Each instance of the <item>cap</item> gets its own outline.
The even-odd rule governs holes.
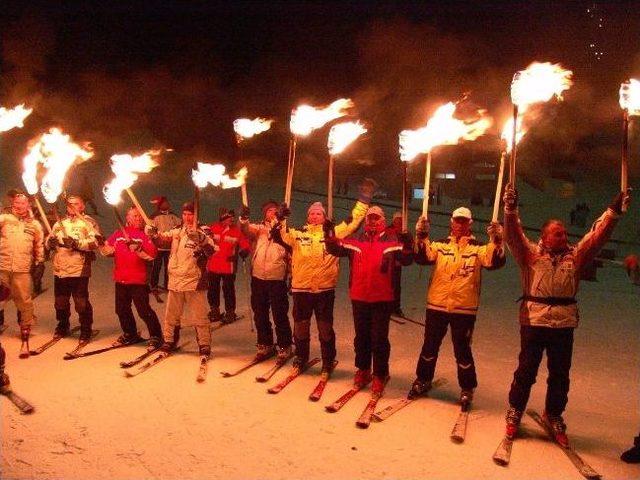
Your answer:
[[[191,202],[187,202],[182,205],[182,211],[188,211],[193,213],[195,212],[195,208],[194,203],[190,201]]]
[[[310,205],[310,206],[307,213],[309,214],[315,211],[319,211],[320,212],[324,215],[326,216],[326,213],[324,207],[321,202],[315,202]]]
[[[278,202],[275,201],[275,200],[269,199],[271,200],[267,200],[262,206],[262,211],[264,215],[269,208],[276,208],[276,210],[279,206]]]
[[[466,207],[459,207],[452,212],[452,218],[465,218],[469,220],[472,220],[472,214],[470,210]]]

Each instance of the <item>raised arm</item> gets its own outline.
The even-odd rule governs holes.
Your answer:
[[[520,265],[525,264],[530,251],[529,247],[530,243],[525,235],[521,225],[518,209],[518,197],[516,191],[512,184],[507,184],[505,188],[504,199],[504,237],[507,245],[511,251],[516,261]]]

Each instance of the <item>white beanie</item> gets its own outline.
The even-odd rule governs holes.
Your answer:
[[[314,202],[309,206],[307,214],[313,213],[311,212],[316,211],[320,211],[323,215],[327,216],[324,208],[321,202]]]

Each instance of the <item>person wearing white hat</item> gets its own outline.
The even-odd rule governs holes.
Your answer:
[[[442,240],[433,241],[429,240],[429,221],[420,216],[416,229],[417,244],[416,263],[426,265],[434,265],[427,294],[427,299],[424,341],[416,369],[417,377],[410,390],[409,397],[414,398],[427,392],[431,387],[431,383],[434,376],[440,345],[450,325],[456,361],[458,381],[461,388],[460,403],[467,404],[471,402],[477,381],[474,361],[471,348],[472,336],[478,310],[482,267],[491,270],[501,268],[505,263],[505,253],[502,241],[502,228],[499,223],[491,223],[488,227],[489,242],[485,244],[478,242],[470,230],[473,220],[471,211],[466,207],[459,207],[453,211],[450,221],[450,232],[448,237]]]

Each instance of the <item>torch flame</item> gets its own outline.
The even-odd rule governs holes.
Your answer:
[[[359,122],[351,122],[341,123],[333,126],[330,130],[328,138],[328,150],[331,155],[337,155],[341,153],[353,142],[360,136],[367,132],[367,129]]]
[[[320,128],[330,121],[346,115],[346,111],[355,105],[350,99],[338,99],[325,108],[317,109],[308,105],[302,105],[297,107],[292,113],[290,123],[290,129],[293,134],[297,136],[307,136],[314,130]]]
[[[505,143],[505,152],[511,152],[512,148],[513,118],[510,118],[505,124],[502,130],[501,138]],[[518,145],[526,133],[526,130],[523,125],[523,116],[518,116],[517,124],[516,139],[516,145]]]
[[[530,105],[551,100],[554,96],[561,100],[562,98],[562,92],[569,89],[573,83],[572,80],[572,71],[564,69],[560,64],[534,62],[527,67],[527,69],[517,72],[514,76],[511,86],[511,95],[512,103],[517,106],[523,111],[527,109]]]
[[[407,162],[413,160],[419,153],[427,153],[439,145],[454,145],[463,140],[472,141],[485,133],[492,123],[492,119],[487,115],[485,110],[477,110],[478,118],[472,121],[464,121],[453,117],[457,105],[451,102],[439,107],[429,120],[426,126],[416,130],[404,130],[399,134],[400,154],[401,160]]]
[[[0,132],[8,131],[14,128],[22,128],[25,119],[32,113],[33,109],[28,109],[24,107],[23,103],[10,110],[0,106]]]
[[[38,163],[42,165],[48,170],[42,179],[41,190],[47,202],[54,203],[62,192],[64,179],[67,172],[74,164],[82,163],[92,157],[93,153],[87,144],[83,147],[72,142],[69,135],[63,134],[59,128],[51,128],[48,133],[42,134],[38,140],[31,146],[28,153],[23,160],[24,170],[22,178],[29,194],[34,194],[38,191],[37,178]]]
[[[235,133],[242,139],[252,138],[254,136],[269,130],[273,121],[272,119],[256,118],[253,120],[246,118],[242,118],[234,120],[233,125]]]
[[[111,168],[115,176],[111,182],[104,186],[103,191],[104,197],[106,202],[112,205],[116,205],[120,202],[122,192],[133,185],[138,178],[139,174],[149,172],[159,165],[153,157],[159,155],[160,151],[156,150],[150,150],[138,156],[133,156],[129,154],[116,154],[111,156]]]
[[[233,188],[237,188],[245,183],[248,172],[246,167],[242,168],[235,174],[233,180],[226,172],[226,167],[221,164],[212,164],[197,162],[197,170],[192,170],[192,179],[197,188],[203,188],[210,184],[214,186],[220,186],[224,189]]]
[[[627,111],[629,115],[634,116],[640,115],[640,81],[635,79],[631,79],[621,84],[619,101],[622,109]]]

